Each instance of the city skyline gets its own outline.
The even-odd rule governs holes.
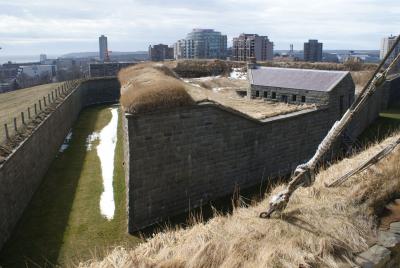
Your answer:
[[[381,39],[392,34],[397,35],[396,30],[400,29],[400,23],[396,18],[400,12],[400,8],[395,0],[354,0],[350,1],[340,0],[329,0],[322,2],[315,0],[306,1],[296,0],[281,2],[269,0],[265,1],[249,0],[244,3],[236,0],[228,0],[187,2],[181,0],[167,1],[153,0],[149,1],[139,0],[134,1],[116,0],[111,5],[105,0],[93,1],[71,0],[68,5],[47,0],[38,0],[33,3],[25,0],[17,0],[7,3],[0,3],[0,47],[3,47],[0,56],[11,55],[54,54],[59,55],[72,52],[89,51],[98,51],[98,36],[105,34],[109,39],[109,49],[116,51],[146,51],[150,43],[162,43],[170,45],[194,28],[211,28],[228,35],[228,46],[232,46],[232,38],[242,33],[250,33],[266,35],[274,42],[276,50],[288,49],[293,42],[295,50],[301,50],[304,42],[310,39],[317,39],[324,43],[324,49],[379,49]]]

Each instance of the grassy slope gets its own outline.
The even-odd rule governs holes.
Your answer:
[[[119,123],[114,175],[114,190],[116,206],[115,217],[110,223],[99,214],[99,204],[100,196],[103,190],[99,159],[95,150],[86,151],[85,144],[86,137],[92,132],[101,130],[111,119],[111,114],[108,108],[104,106],[97,106],[83,111],[73,130],[73,137],[69,148],[56,159],[51,166],[40,187],[22,218],[12,237],[0,255],[0,265],[21,266],[26,262],[31,266],[35,263],[41,266],[58,263],[66,265],[74,263],[96,256],[102,256],[110,246],[123,244],[128,247],[137,243],[139,239],[129,236],[126,231],[125,192],[123,165],[123,144],[121,121],[121,116]]]
[[[11,123],[14,117],[18,117],[18,120],[20,120],[20,112],[27,112],[27,108],[30,107],[33,115],[34,111],[32,107],[36,103],[50,92],[56,88],[60,83],[53,83],[51,84],[46,84],[5,93],[0,94],[0,132],[0,142],[5,134],[4,135],[3,125],[6,123]]]

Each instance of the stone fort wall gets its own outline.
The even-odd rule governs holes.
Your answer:
[[[128,232],[134,232],[156,222],[205,204],[209,201],[233,193],[235,186],[242,189],[262,183],[266,183],[275,177],[288,174],[297,166],[310,158],[335,121],[340,117],[339,102],[335,101],[332,105],[318,110],[297,112],[260,121],[212,103],[204,103],[196,106],[184,107],[138,115],[127,114],[124,120],[125,158],[125,172],[127,188],[128,220]],[[377,117],[380,110],[386,108],[393,81],[389,81],[382,87],[382,93],[376,94],[370,101],[372,108],[363,110],[357,119],[356,127],[351,128],[352,133],[361,132]]]
[[[40,124],[33,133],[10,154],[2,165],[0,165],[0,250],[10,235],[22,214],[42,180],[47,170],[57,153],[66,136],[78,117],[81,110],[87,106],[99,103],[114,102],[118,102],[120,94],[120,85],[116,78],[109,78],[107,79],[94,79],[83,82],[65,98],[65,100],[44,120]]]

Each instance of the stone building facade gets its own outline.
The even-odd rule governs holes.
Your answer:
[[[250,98],[257,98],[272,101],[276,101],[295,104],[307,103],[308,104],[325,105],[337,103],[340,111],[344,112],[354,100],[355,92],[355,85],[349,72],[343,71],[328,71],[284,68],[262,67],[255,66],[248,70],[249,79],[251,85],[249,94]]]

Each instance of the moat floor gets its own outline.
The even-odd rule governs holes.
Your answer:
[[[101,212],[100,201],[104,190],[109,191],[103,187],[102,169],[97,150],[100,140],[92,137],[97,133],[101,136],[101,131],[112,121],[112,111],[109,106],[96,106],[84,110],[72,130],[72,138],[67,146],[63,146],[64,151],[59,153],[58,157],[54,160],[41,185],[23,216],[13,235],[0,254],[0,266],[7,267],[39,267],[59,265],[70,266],[94,257],[102,257],[112,247],[117,245],[132,247],[138,243],[141,239],[127,234],[127,223],[125,205],[125,191],[123,163],[123,137],[121,116],[118,116],[118,126],[115,150],[113,178],[112,186],[115,205],[115,210],[111,217]]]

